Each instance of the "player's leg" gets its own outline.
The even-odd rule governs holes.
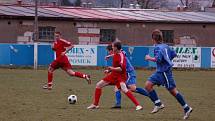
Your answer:
[[[188,106],[188,105],[185,100],[183,96],[176,88],[176,84],[172,74],[172,71],[167,71],[169,72],[163,72],[163,76],[165,77],[165,86],[167,90],[172,94],[170,95],[173,95],[183,108],[184,110],[185,115],[184,116],[184,117],[182,118],[187,119],[192,111],[192,108]]]
[[[65,70],[67,73],[68,74],[71,76],[75,76],[81,78],[83,78],[87,80],[88,84],[92,84],[91,83],[90,75],[85,74],[78,72],[76,72],[71,69],[65,69]]]
[[[142,105],[141,107],[140,104],[137,100],[133,95],[131,92],[132,91],[129,91],[125,83],[121,81],[119,84],[120,84],[120,87],[121,89],[126,95],[136,106],[136,110],[141,110],[142,109]]]
[[[46,83],[43,87],[43,89],[47,89],[51,90],[52,89],[53,81],[53,72],[54,72],[57,67],[58,69],[57,65],[58,66],[56,61],[52,62],[49,66],[48,71],[48,80],[47,85]]]
[[[137,87],[135,91],[137,93],[141,94],[145,96],[148,96],[148,92],[145,88]]]
[[[94,99],[93,104],[92,104],[88,107],[86,108],[89,109],[95,109],[99,108],[98,103],[99,105],[99,101],[102,93],[102,88],[110,84],[108,83],[110,82],[107,82],[103,80],[99,81],[96,85],[96,87],[94,95]]]
[[[88,84],[91,84],[91,80],[89,75],[81,73],[82,72],[76,72],[72,70],[72,66],[68,60],[68,58],[64,58],[61,60],[63,61],[62,64],[63,71],[64,69],[67,73],[68,74],[71,76],[75,76],[81,78],[83,78],[87,80]]]
[[[128,73],[129,77],[128,75],[128,81],[127,79],[126,84],[131,91],[134,92],[138,93],[145,96],[148,96],[148,91],[147,93],[146,89],[138,87],[136,87],[136,76],[130,76]]]
[[[164,108],[164,105],[163,105],[158,97],[157,93],[156,92],[153,88],[154,84],[150,81],[147,81],[145,85],[145,89],[148,91],[148,95],[151,100],[154,104],[155,106],[153,110],[152,109],[151,113],[157,113],[159,110]]]
[[[172,89],[168,91],[173,95],[183,108],[184,110],[185,115],[184,116],[183,118],[185,119],[189,118],[189,116],[193,109],[189,106],[188,105],[185,100],[182,94],[179,92],[177,92],[179,91],[175,88]]]
[[[114,89],[115,95],[115,105],[111,108],[117,108],[115,109],[121,108],[121,92],[115,85]]]

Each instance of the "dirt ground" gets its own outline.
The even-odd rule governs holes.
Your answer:
[[[114,96],[113,87],[106,87],[104,88],[100,103],[100,109],[96,110],[88,110],[86,109],[92,102],[96,82],[100,80],[104,76],[101,69],[97,70],[83,69],[78,71],[89,73],[92,77],[93,81],[93,85],[88,85],[85,80],[73,77],[69,77],[66,73],[60,70],[56,71],[54,77],[54,85],[53,90],[50,91],[42,89],[42,85],[47,81],[47,70],[17,69],[4,69],[0,69],[0,121],[178,121],[182,120],[183,114],[183,110],[174,98],[162,87],[155,87],[156,90],[162,101],[165,105],[165,109],[154,115],[149,114],[153,107],[153,105],[148,98],[138,94],[134,94],[143,106],[143,110],[139,111],[135,111],[135,108],[133,104],[125,95],[122,95],[122,109],[119,110],[109,109],[114,103]],[[192,106],[194,110],[189,119],[191,121],[215,121],[215,71],[174,71],[177,87],[184,96],[188,104]],[[137,85],[140,87],[144,87],[144,83],[153,71],[137,70],[137,77],[138,80]],[[72,94],[76,94],[78,98],[78,102],[74,105],[67,103],[67,97]]]

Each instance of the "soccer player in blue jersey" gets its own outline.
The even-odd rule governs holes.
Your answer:
[[[126,69],[127,77],[128,77],[126,81],[126,84],[130,91],[131,90],[133,92],[135,92],[141,94],[145,96],[148,96],[148,92],[143,88],[137,88],[136,85],[136,73],[134,69],[134,68],[129,60],[126,55],[126,52],[122,50],[121,51],[125,54],[126,58]],[[121,108],[121,94],[120,90],[116,87],[114,88],[115,94],[115,98],[116,100],[115,105],[111,108]],[[105,57],[106,60],[112,56],[113,50],[111,45],[108,45],[107,48],[106,48],[109,54],[109,55]]]
[[[151,55],[146,55],[145,58],[146,60],[156,62],[157,65],[156,70],[148,79],[148,80],[145,85],[145,88],[148,92],[149,97],[153,102],[155,105],[155,106],[151,113],[155,113],[164,108],[164,106],[158,97],[155,90],[153,88],[154,85],[160,85],[165,86],[168,91],[173,95],[183,108],[184,110],[184,115],[183,119],[185,119],[189,118],[190,114],[191,113],[193,109],[189,106],[188,105],[182,95],[176,88],[176,84],[172,74],[172,68],[173,64],[172,62],[173,58],[177,56],[175,51],[167,45],[162,43],[163,42],[163,38],[162,33],[160,30],[154,30],[152,34],[152,40],[155,45],[154,52],[154,57],[149,56]]]

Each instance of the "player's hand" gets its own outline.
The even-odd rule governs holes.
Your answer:
[[[145,60],[150,60],[151,56],[147,55],[145,56]]]
[[[108,60],[110,57],[109,56],[105,56],[105,60]]]
[[[107,74],[111,71],[109,70],[104,70],[104,73]]]
[[[62,51],[61,56],[63,56],[67,53],[65,52],[63,52]]]
[[[113,69],[112,65],[111,67],[110,65],[108,68],[109,71],[112,71]]]
[[[51,47],[53,51],[54,49],[54,44],[51,44]]]

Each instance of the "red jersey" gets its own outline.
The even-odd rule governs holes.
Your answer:
[[[56,58],[61,57],[61,53],[66,51],[66,47],[68,47],[72,45],[71,42],[67,41],[63,39],[59,39],[55,41],[53,47],[53,49],[56,53]]]
[[[127,78],[126,69],[126,60],[125,56],[121,51],[120,53],[114,54],[113,59],[113,61],[112,66],[115,67],[121,67],[122,71],[120,72],[116,71],[112,71],[113,76],[114,75],[121,76],[121,77],[126,79]]]

